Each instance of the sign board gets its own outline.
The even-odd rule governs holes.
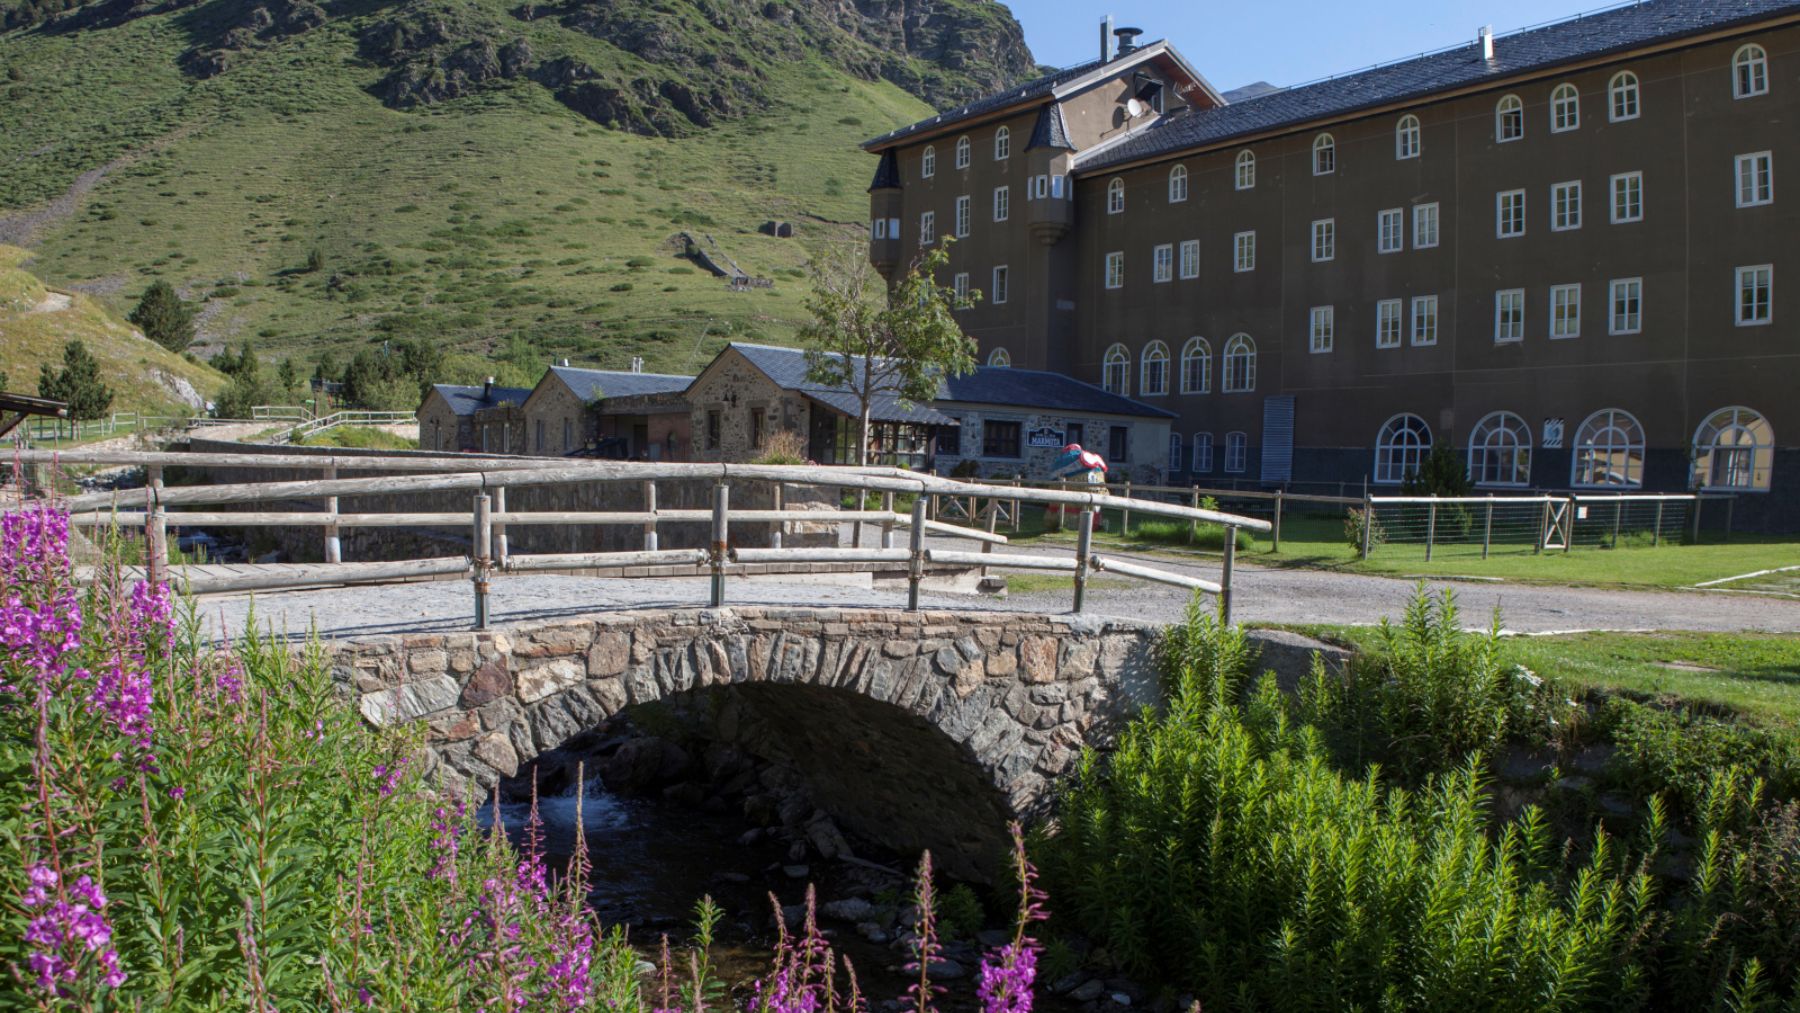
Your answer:
[[[1558,417],[1547,417],[1543,422],[1542,449],[1561,449],[1563,445],[1565,426],[1565,419]]]
[[[1064,431],[1049,427],[1041,427],[1028,431],[1027,445],[1032,448],[1054,448],[1059,449],[1065,445]]]

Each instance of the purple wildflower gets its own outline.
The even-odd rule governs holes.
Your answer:
[[[454,887],[457,881],[457,863],[460,846],[460,837],[464,823],[465,807],[463,801],[457,800],[453,811],[440,804],[434,808],[431,826],[434,834],[431,844],[435,857],[433,865],[428,874],[429,878],[443,879]]]
[[[30,915],[24,937],[30,949],[26,962],[40,989],[53,998],[64,995],[67,987],[80,979],[84,958],[91,955],[101,971],[102,980],[108,988],[118,988],[125,980],[116,949],[111,946],[112,930],[103,913],[109,901],[89,876],[82,876],[64,892],[59,874],[47,865],[37,864],[28,869],[28,886],[19,900]]]
[[[1022,827],[1015,821],[1010,827],[1013,843],[1013,867],[1019,886],[1019,904],[1012,940],[982,959],[977,994],[986,1013],[1031,1013],[1039,944],[1028,933],[1030,923],[1048,918],[1043,906],[1045,895],[1035,884],[1037,871],[1027,857]]]
[[[380,797],[385,799],[392,796],[397,789],[404,773],[409,758],[402,757],[391,766],[385,765],[377,765],[373,770],[373,775],[376,780]]]

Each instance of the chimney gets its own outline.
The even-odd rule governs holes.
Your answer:
[[[1118,38],[1118,45],[1116,51],[1116,57],[1122,57],[1134,52],[1139,48],[1136,41],[1137,37],[1144,33],[1141,29],[1130,27],[1120,27],[1112,33]]]
[[[630,372],[635,373],[643,373],[644,359],[640,356],[635,356],[631,359],[630,368]]]
[[[1478,44],[1481,50],[1483,60],[1490,61],[1494,59],[1494,43],[1492,26],[1482,26],[1478,31]]]
[[[560,360],[560,366],[566,368],[570,366],[570,361],[566,356]]]
[[[484,399],[491,397],[492,391],[495,384],[495,377],[490,376],[486,378],[483,390]]]
[[[1110,62],[1112,54],[1113,16],[1109,14],[1100,20],[1100,51],[1099,58],[1101,63]]]

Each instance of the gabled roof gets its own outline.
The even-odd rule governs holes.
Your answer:
[[[950,425],[956,420],[942,414],[941,407],[945,402],[1129,416],[1173,418],[1174,414],[1057,373],[999,367],[981,366],[965,376],[944,379],[933,405],[900,406],[899,399],[886,393],[877,398],[875,418],[885,421],[915,421]],[[845,389],[829,387],[809,381],[806,353],[804,349],[736,343],[729,345],[778,386],[802,394],[851,415],[857,412],[856,398]],[[860,378],[864,362],[859,356],[851,362],[854,375]]]
[[[434,384],[433,388],[446,402],[456,416],[471,416],[478,410],[495,406],[504,402],[520,405],[531,392],[529,388],[470,386],[443,384]]]
[[[1478,42],[1292,88],[1276,90],[1213,108],[1191,108],[1169,115],[1079,167],[1083,172],[1155,157],[1427,97],[1442,92],[1491,84],[1497,87],[1510,78],[1744,25],[1787,14],[1800,14],[1800,0],[1645,0],[1494,38],[1494,59],[1483,60]]]
[[[868,190],[895,189],[901,187],[901,182],[897,157],[892,149],[882,152],[874,178]]]
[[[693,376],[600,370],[563,366],[551,366],[549,372],[560,379],[584,402],[591,402],[599,398],[626,397],[648,394],[677,393],[685,390],[693,380]]]
[[[1068,132],[1060,103],[1052,102],[1042,107],[1027,146],[1027,150],[1046,148],[1072,151],[1076,149],[1069,137]]]

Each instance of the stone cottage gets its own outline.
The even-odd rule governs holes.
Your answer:
[[[541,456],[560,456],[579,452],[614,458],[679,461],[689,459],[689,414],[682,394],[694,378],[690,376],[572,368],[565,363],[549,368],[523,402],[523,428],[517,452]]]
[[[484,443],[484,434],[478,427],[477,416],[482,413],[489,426],[494,423],[493,411],[507,405],[520,406],[531,392],[526,388],[498,387],[490,377],[486,384],[479,386],[436,384],[426,395],[415,414],[419,422],[420,448],[424,450],[454,452],[477,452],[490,450]],[[492,452],[501,452],[502,443],[509,443],[503,424],[491,431]]]

